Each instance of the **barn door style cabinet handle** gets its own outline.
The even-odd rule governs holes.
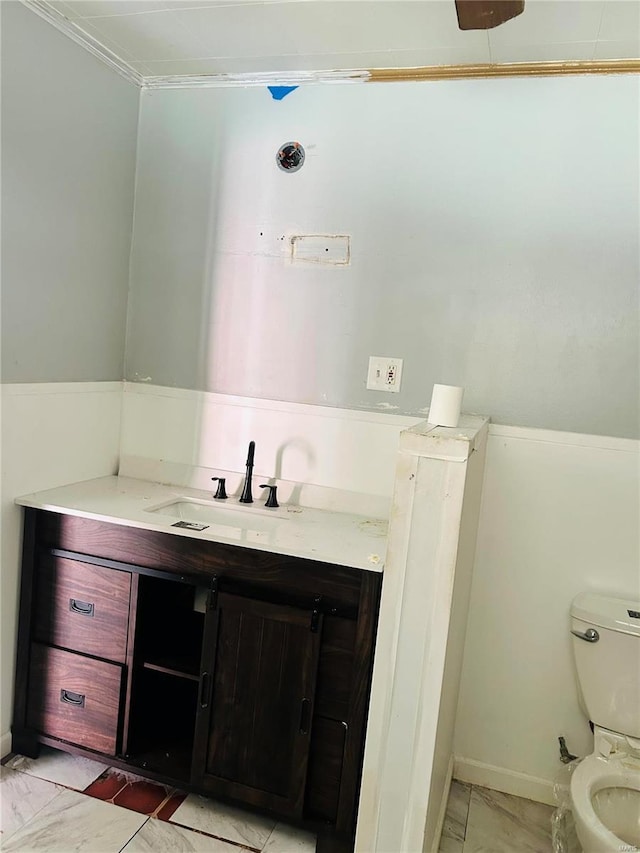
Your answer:
[[[309,731],[311,715],[311,704],[310,700],[305,698],[301,702],[300,716],[299,733],[302,735],[307,735]]]
[[[209,701],[208,697],[209,693],[208,689],[209,679],[209,673],[206,671],[204,671],[201,676],[200,691],[200,696],[199,703],[201,708],[204,709],[208,708]]]

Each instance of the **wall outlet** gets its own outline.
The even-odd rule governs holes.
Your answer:
[[[401,382],[402,368],[403,360],[399,358],[370,356],[369,360],[369,364],[366,387],[370,390],[378,390],[390,392],[399,392]]]

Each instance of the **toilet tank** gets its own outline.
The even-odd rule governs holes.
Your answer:
[[[578,679],[585,707],[592,722],[606,729],[635,738],[640,738],[640,601],[613,598],[591,593],[582,593],[575,598],[571,607],[571,623],[572,641]],[[597,632],[597,640],[590,642],[581,635],[593,636],[589,630]]]

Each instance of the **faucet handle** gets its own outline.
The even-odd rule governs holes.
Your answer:
[[[265,484],[261,484],[259,488],[265,488],[269,490],[269,493],[265,505],[266,507],[275,508],[279,507],[277,500],[277,485]]]
[[[225,486],[226,478],[222,477],[212,477],[211,480],[214,481],[218,481],[217,491],[214,496],[214,499],[227,499],[228,497]]]

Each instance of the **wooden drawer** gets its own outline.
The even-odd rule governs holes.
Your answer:
[[[116,751],[120,699],[123,668],[118,665],[85,657],[36,643],[32,645],[30,669],[27,723],[29,727],[41,733],[113,756]]]
[[[127,572],[103,568],[69,559],[46,557],[38,568],[35,616],[35,640],[122,663],[126,660],[131,575]]]

